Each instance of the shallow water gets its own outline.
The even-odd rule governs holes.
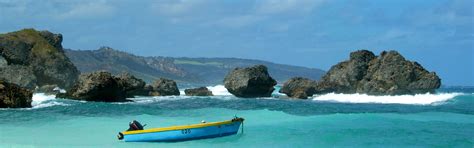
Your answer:
[[[214,93],[220,95],[211,97],[188,97],[184,96],[166,97],[144,97],[134,98],[135,102],[119,103],[85,102],[51,98],[53,97],[35,93],[33,109],[0,109],[0,147],[10,146],[19,147],[63,147],[67,146],[96,147],[156,147],[160,146],[173,147],[218,147],[330,147],[339,146],[362,147],[436,146],[445,147],[474,147],[474,95],[470,92],[465,90],[451,91],[441,90],[436,94],[432,95],[426,94],[415,96],[389,96],[375,97],[355,94],[351,95],[331,94],[319,96],[306,100],[293,100],[285,99],[278,93],[269,98],[243,99],[230,96],[218,86],[211,89]],[[210,122],[230,119],[235,115],[245,117],[244,133],[226,137],[173,143],[125,143],[116,139],[117,132],[128,129],[128,122],[135,119],[147,125],[146,128],[198,123],[202,120]]]

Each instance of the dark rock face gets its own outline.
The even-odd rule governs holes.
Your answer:
[[[78,80],[74,86],[64,94],[61,93],[55,96],[61,98],[67,98],[79,100],[93,101],[112,102],[117,102],[130,101],[125,98],[131,98],[135,96],[160,96],[179,95],[180,93],[178,89],[175,81],[166,79],[161,79],[157,80],[154,84],[150,85],[146,85],[143,80],[139,79],[134,76],[127,73],[123,73],[118,76],[113,76],[111,73],[103,71],[96,72],[85,74],[81,74]]]
[[[256,65],[256,66],[244,68],[236,68],[233,70],[225,77],[224,82],[226,88],[229,92],[238,97],[248,98],[255,97],[270,97],[272,92],[274,91],[274,87],[277,83],[269,74],[266,67],[263,65]]]
[[[312,96],[316,91],[317,82],[306,78],[298,77],[294,77],[296,78],[291,78],[291,79],[284,83],[279,92],[282,93],[286,94],[288,97],[302,99],[306,99],[309,97],[307,96]]]
[[[123,87],[117,82],[116,78],[109,73],[102,71],[90,73],[85,74],[81,74],[78,80],[74,86],[69,90],[68,90],[66,94],[60,94],[56,97],[63,97],[71,99],[90,101],[114,102],[120,102],[127,101],[126,98],[127,97]]]
[[[402,55],[395,51],[382,52],[380,56],[375,56],[372,52],[365,50],[360,50],[352,53],[349,60],[339,63],[331,68],[318,84],[316,89],[317,93],[326,93],[330,92],[343,93],[363,93],[371,95],[392,95],[409,94],[433,92],[433,91],[441,86],[441,79],[433,72],[429,72],[416,62],[407,61]]]
[[[46,31],[37,31],[33,29],[25,29],[20,31],[4,34],[0,34],[0,73],[3,73],[0,77],[8,81],[19,85],[23,87],[27,87],[33,90],[36,86],[51,85],[57,85],[62,88],[67,88],[73,85],[79,74],[79,72],[69,59],[65,55],[61,44],[62,40],[62,34],[56,34]]]
[[[121,74],[115,78],[117,81],[120,87],[123,88],[126,93],[127,97],[142,96],[147,96],[149,90],[145,90],[145,86],[146,84],[143,80],[139,79],[132,75],[128,73],[123,73]]]
[[[18,108],[31,107],[32,97],[32,93],[29,89],[23,88],[15,84],[6,82],[2,80],[0,80],[0,108]]]
[[[167,96],[176,95],[180,95],[180,94],[179,90],[175,81],[163,78],[159,78],[161,79],[155,81],[152,85],[148,86],[144,89],[151,89],[151,90],[149,94],[151,96]]]
[[[37,78],[34,73],[31,67],[27,66],[17,65],[9,65],[3,68],[0,68],[0,79],[4,79],[10,82],[20,85],[21,87],[25,87],[31,89],[35,88],[37,85]]]
[[[212,92],[205,87],[198,87],[200,88],[186,89],[185,90],[185,94],[188,96],[213,96]]]

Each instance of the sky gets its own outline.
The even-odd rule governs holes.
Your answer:
[[[70,49],[87,50],[97,49],[102,46],[108,46],[120,50],[143,56],[202,57],[232,57],[264,60],[278,63],[302,66],[327,70],[333,65],[348,58],[350,52],[360,49],[368,49],[377,54],[384,50],[397,50],[408,59],[417,61],[430,71],[435,71],[442,79],[443,85],[474,85],[474,1],[470,0],[67,0],[0,0],[0,32],[5,33],[27,28],[32,28],[64,34],[63,46]]]

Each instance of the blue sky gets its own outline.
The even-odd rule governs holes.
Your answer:
[[[58,0],[0,0],[0,32],[9,32],[25,28],[33,28],[60,33],[64,36],[63,47],[75,49],[96,49],[104,45],[139,55],[150,56],[195,57],[232,57],[258,59],[287,64],[318,68],[326,70],[338,62],[348,58],[349,52],[359,49],[369,49],[377,54],[384,50],[396,49],[409,59],[417,61],[429,70],[437,72],[445,85],[474,85],[474,1],[470,0],[324,0],[152,0],[72,0],[68,1]]]

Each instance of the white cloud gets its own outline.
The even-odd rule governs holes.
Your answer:
[[[72,7],[61,14],[57,15],[57,18],[61,19],[80,18],[95,18],[100,17],[109,16],[113,15],[116,9],[111,4],[107,3],[108,2],[103,0],[101,1],[91,1],[83,3],[79,3],[75,5],[72,6]]]
[[[322,4],[326,0],[255,0],[255,2],[234,2],[230,4],[223,1],[211,0],[178,0],[174,1],[160,1],[153,4],[150,7],[152,11],[161,16],[165,17],[165,19],[171,23],[190,22],[201,25],[210,26],[208,25],[215,26],[213,25],[235,28],[256,24],[260,22],[271,20],[274,18],[281,18],[282,15],[289,16],[299,15],[309,13],[316,7]],[[279,30],[287,30],[289,25],[284,25],[285,27]]]
[[[106,0],[85,0],[77,1],[47,0],[42,1],[34,0],[0,0],[0,17],[4,18],[15,19],[26,19],[30,20],[35,19],[65,19],[88,18],[95,18],[113,15],[116,9],[116,8]]]
[[[322,4],[325,0],[260,0],[255,3],[254,9],[252,9],[244,15],[226,16],[218,20],[213,24],[220,25],[231,27],[243,27],[248,25],[252,25],[260,22],[272,20],[275,18],[283,19],[281,23],[277,26],[273,26],[270,28],[274,31],[285,31],[289,29],[289,22],[282,17],[282,15],[291,16],[305,14],[310,13],[313,9]]]

